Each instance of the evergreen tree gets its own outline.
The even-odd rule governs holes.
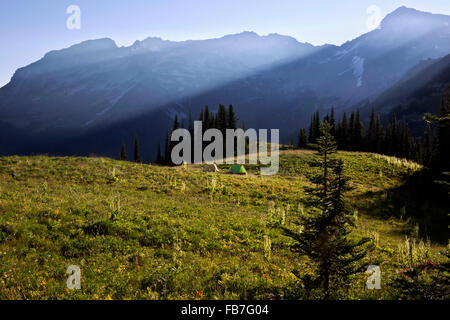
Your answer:
[[[335,114],[334,107],[332,107],[331,110],[330,114],[330,118],[329,122],[331,126],[331,133],[335,138],[336,134],[336,129],[335,118]]]
[[[338,120],[336,127],[335,138],[336,138],[337,148],[341,150],[343,149],[343,142],[342,129],[342,125],[341,120]]]
[[[227,127],[230,129],[237,129],[237,125],[238,119],[236,116],[233,106],[230,104],[228,109],[228,113],[227,117],[228,123]]]
[[[411,151],[412,145],[411,136],[409,130],[409,129],[404,118],[403,118],[400,126],[399,139],[399,156],[403,158],[407,158],[410,159],[411,157]]]
[[[194,131],[194,124],[192,115],[191,111],[189,111],[188,124],[188,131],[190,132],[191,136],[193,135]]]
[[[384,135],[382,152],[381,153],[389,155],[391,154],[392,147],[391,145],[392,139],[391,128],[391,124],[388,122],[386,125],[385,129],[385,133]]]
[[[422,151],[417,149],[418,143],[412,136],[408,125],[404,118],[400,123],[394,115],[392,122],[388,122],[384,128],[379,117],[372,108],[370,116],[368,130],[366,131],[360,117],[360,112],[357,108],[351,115],[348,123],[346,112],[344,112],[340,121],[334,126],[330,123],[332,133],[334,129],[338,149],[344,150],[361,151],[366,151],[396,156],[419,161],[422,157]],[[317,141],[317,135],[318,129],[316,130],[318,123],[318,111],[311,116],[311,121],[309,129],[308,141]],[[446,154],[440,146],[439,138],[433,139],[430,136],[430,140],[432,159],[437,158],[440,153]],[[334,121],[334,110],[331,108],[331,112],[324,117],[324,122]],[[419,146],[425,147],[426,143],[422,144],[419,142]],[[434,150],[431,141],[434,141]],[[434,158],[432,154],[437,154]]]
[[[207,129],[211,128],[211,115],[209,111],[209,108],[206,104],[203,114],[203,134]]]
[[[214,128],[219,129],[224,135],[224,139],[226,139],[226,129],[236,129],[238,119],[235,113],[233,106],[229,104],[228,110],[221,104],[218,109],[218,113],[210,112],[207,105],[203,108],[200,111],[199,119],[202,123],[203,130],[202,135],[207,129]],[[161,147],[158,145],[157,161],[168,165],[173,165],[171,158],[172,150],[176,143],[171,141],[171,134],[176,130],[184,126],[180,125],[178,115],[176,115],[173,122],[172,130],[166,129],[165,144],[165,148],[163,154],[158,158],[158,153],[161,153]],[[194,123],[191,111],[189,113],[187,128],[191,135],[191,160],[193,163],[194,157]],[[224,154],[225,156],[226,148],[226,141],[224,141]],[[203,150],[209,142],[203,142]],[[244,123],[242,121],[242,127],[245,131]],[[248,145],[248,138],[246,138],[246,142]],[[236,143],[235,144],[235,148],[237,148]]]
[[[316,114],[313,114],[310,119],[310,124],[308,132],[308,141],[311,143],[313,143],[315,134],[314,133],[314,115]]]
[[[435,171],[440,169],[439,152],[439,146],[440,144],[438,136],[433,136],[433,140],[431,152],[431,157],[430,164],[429,166]]]
[[[307,146],[307,138],[306,129],[302,128],[299,133],[298,138],[298,148],[301,149],[305,149]]]
[[[226,109],[224,105],[220,104],[218,110],[216,120],[217,118],[217,123],[216,128],[220,130],[224,136],[225,137],[228,121],[227,120],[227,114]]]
[[[357,110],[354,118],[353,137],[353,149],[357,151],[362,151],[363,149],[364,131],[364,127],[361,121],[360,116],[360,112],[358,108]]]
[[[294,141],[294,137],[291,135],[289,144],[288,148],[289,146],[289,149],[294,149],[295,147]]]
[[[189,113],[188,128],[188,130],[190,134],[191,138],[191,161],[193,164],[194,154],[194,122],[193,120],[191,110]]]
[[[399,146],[399,134],[398,121],[396,115],[394,115],[394,118],[392,124],[391,131],[391,135],[390,148],[391,146],[390,155],[398,156]]]
[[[350,116],[349,129],[349,135],[350,133],[349,139],[349,143],[348,150],[354,150],[355,144],[355,135],[356,137],[355,130],[355,115],[353,110]]]
[[[429,124],[428,124],[424,139],[422,154],[423,161],[423,165],[428,166],[430,166],[432,162],[432,146],[431,129]]]
[[[164,157],[163,162],[164,160],[164,164],[168,165],[171,164],[171,158],[170,141],[170,137],[168,128],[166,128],[165,146]]]
[[[429,124],[433,123],[437,125],[437,131],[438,129],[437,138],[436,159],[437,160],[433,161],[437,170],[450,170],[450,86],[449,84],[446,95],[445,93],[442,94],[442,98],[438,116],[427,114],[423,117]]]
[[[175,115],[173,127],[173,131],[174,131],[180,128],[180,124],[178,119],[178,115]]]
[[[443,92],[442,100],[439,112],[439,117],[437,121],[438,129],[438,137],[439,145],[438,149],[439,163],[439,170],[450,170],[450,84],[445,95]]]
[[[320,128],[321,135],[317,142],[319,148],[317,154],[318,159],[315,165],[321,167],[321,173],[309,178],[317,187],[307,189],[312,212],[300,216],[298,223],[301,227],[280,226],[286,235],[295,241],[295,249],[301,254],[308,256],[315,265],[317,270],[317,275],[314,283],[323,290],[325,299],[335,296],[339,288],[345,287],[347,277],[363,270],[366,265],[362,261],[367,252],[366,244],[370,239],[352,240],[349,235],[354,224],[353,217],[346,208],[343,198],[345,191],[349,189],[347,178],[343,176],[343,161],[335,159],[333,155],[336,151],[336,144],[331,133],[331,125],[324,121]]]
[[[237,125],[238,119],[236,115],[233,107],[231,103],[228,108],[227,119],[227,128],[236,130],[237,129]],[[226,134],[224,137],[224,148],[223,153],[225,157],[226,155]],[[237,139],[235,139],[235,145],[234,143],[235,149],[235,156],[237,153]],[[248,147],[248,138],[246,138],[245,140],[246,150]],[[246,153],[248,152],[247,150]]]
[[[207,126],[208,130],[210,128],[217,128],[217,118],[212,111],[211,113],[210,111],[209,117],[209,121]]]
[[[176,144],[176,142],[173,142],[171,139],[172,133],[176,130],[180,128],[180,124],[178,119],[178,115],[175,115],[172,131],[169,133],[168,134],[166,143],[168,147],[167,148],[166,152],[165,159],[166,164],[171,165],[173,165],[173,163],[171,159],[172,150]]]
[[[374,148],[373,152],[380,153],[382,153],[383,147],[382,142],[383,144],[383,136],[384,138],[383,131],[383,127],[379,116],[377,116],[375,123],[375,133]]]
[[[309,131],[309,137],[308,139],[309,143],[315,144],[319,135],[320,119],[320,117],[319,112],[315,112],[311,118],[311,121]]]
[[[119,157],[119,160],[126,161],[127,159],[126,151],[125,148],[125,144],[123,143],[122,142],[121,149]]]
[[[317,142],[317,141],[320,136],[320,123],[321,125],[320,119],[320,115],[318,111],[316,113],[314,124],[314,129],[315,135],[314,140],[316,144]]]
[[[142,161],[139,150],[139,145],[137,136],[135,136],[134,143],[134,162],[141,163]]]
[[[369,125],[366,136],[366,150],[370,152],[377,152],[377,139],[378,131],[377,133],[375,114],[374,110],[372,107],[369,123]]]
[[[419,137],[415,140],[414,149],[414,160],[417,162],[422,164],[423,162],[423,158],[422,151],[423,147],[422,145],[422,141],[421,137]]]
[[[156,157],[156,161],[154,161],[158,164],[163,164],[163,158],[161,152],[161,146],[162,145],[158,144],[157,154]]]
[[[199,119],[200,122],[201,120],[203,127],[204,125],[204,116],[203,107],[200,112]]]
[[[350,128],[347,120],[347,116],[345,111],[344,111],[341,124],[341,128],[340,132],[341,140],[342,145],[338,147],[344,150],[349,150],[349,144]]]

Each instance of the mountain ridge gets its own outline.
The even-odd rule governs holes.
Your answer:
[[[119,47],[111,38],[88,40],[61,50],[51,51],[38,61],[16,71],[10,83],[0,89],[0,115],[5,127],[12,128],[6,134],[21,132],[31,141],[41,141],[39,149],[23,140],[24,148],[11,148],[10,152],[46,151],[45,144],[58,145],[69,139],[78,139],[96,132],[108,131],[140,117],[148,119],[148,126],[161,127],[169,126],[175,114],[184,119],[190,111],[195,117],[202,105],[209,104],[213,110],[221,103],[235,105],[242,120],[250,127],[282,128],[282,140],[302,126],[306,126],[311,112],[315,110],[328,109],[334,105],[338,111],[362,101],[371,101],[395,84],[423,59],[438,59],[450,53],[450,16],[430,14],[407,8],[399,8],[384,19],[379,28],[338,46],[329,45],[317,46],[300,42],[291,37],[274,34],[261,36],[251,31],[205,40],[171,41],[152,36],[128,46]],[[144,137],[153,148],[162,136]],[[98,142],[100,153],[113,151],[103,149],[103,144]],[[130,124],[127,133],[131,135],[134,125]],[[419,22],[421,28],[414,24]]]

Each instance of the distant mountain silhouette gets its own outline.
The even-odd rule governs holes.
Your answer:
[[[299,42],[292,38],[275,34],[262,37],[250,31],[209,40],[176,42],[153,38],[137,41],[130,47],[119,47],[110,39],[89,40],[66,49],[50,52],[37,62],[16,71],[10,83],[0,89],[0,154],[27,153],[85,154],[93,153],[115,156],[122,141],[129,141],[137,133],[144,146],[141,152],[145,159],[153,159],[157,143],[162,141],[167,128],[176,114],[182,119],[187,119],[189,111],[197,118],[199,109],[207,103],[214,111],[219,103],[233,104],[240,119],[249,128],[281,128],[281,136],[285,140],[298,128],[307,124],[311,112],[318,109],[329,109],[333,104],[338,111],[365,101],[372,101],[414,70],[424,60],[441,58],[450,53],[450,17],[422,12],[402,7],[385,17],[379,28],[340,46],[327,45],[319,47]],[[379,108],[387,112],[396,105],[387,101]]]

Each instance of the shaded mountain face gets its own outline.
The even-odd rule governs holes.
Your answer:
[[[438,58],[450,53],[450,16],[436,15],[425,13],[402,7],[387,16],[382,22],[379,28],[339,47],[330,48],[325,56],[314,56],[291,63],[278,70],[278,75],[286,82],[296,82],[313,87],[318,95],[335,97],[337,105],[348,105],[362,99],[373,98],[391,86],[397,81],[409,70],[422,60],[430,58]]]
[[[412,69],[425,60],[440,58],[450,53],[450,16],[426,13],[402,7],[387,16],[382,22],[379,28],[341,46],[323,46],[312,54],[278,66],[255,73],[249,76],[191,97],[168,106],[174,108],[181,105],[188,110],[205,104],[216,107],[220,103],[233,103],[241,119],[245,121],[246,127],[265,128],[280,128],[282,140],[287,143],[298,128],[308,126],[311,113],[316,109],[328,111],[333,105],[338,111],[373,100],[404,77]]]
[[[256,70],[269,67],[273,64],[300,57],[313,52],[314,46],[299,43],[293,38],[275,35],[260,37],[254,33],[246,32],[241,34],[224,37],[220,39],[201,41],[171,42],[151,37],[141,42],[137,41],[130,47],[118,48],[112,40],[106,39],[87,41],[63,50],[50,52],[41,60],[17,71],[8,85],[1,89],[0,98],[0,111],[3,119],[22,126],[33,124],[34,130],[81,128],[130,117],[144,111],[150,111],[170,101],[201,92],[235,79],[243,77]]]
[[[376,111],[382,114],[386,120],[392,120],[395,116],[398,120],[405,119],[413,135],[418,136],[423,135],[426,129],[426,124],[422,117],[426,113],[438,114],[443,92],[447,91],[450,85],[450,55],[443,57],[445,58],[424,61],[418,65],[405,75],[396,85],[384,92],[374,100],[373,105]]]
[[[250,32],[210,40],[177,42],[165,41],[158,38],[149,38],[143,41],[136,41],[132,46],[118,48],[112,39],[104,39],[87,41],[62,50],[49,52],[40,60],[26,67],[17,70],[9,84],[0,89],[0,120],[14,128],[13,132],[22,131],[22,141],[8,147],[11,152],[40,152],[45,151],[62,140],[72,139],[146,113],[155,113],[155,121],[167,123],[174,114],[185,110],[166,110],[164,119],[158,118],[158,108],[167,104],[208,90],[216,86],[244,77],[253,72],[296,59],[314,52],[316,48],[309,44],[300,43],[292,38],[275,34],[262,37]]]
[[[8,85],[0,89],[0,120],[3,143],[0,152],[13,153],[48,152],[70,154],[87,154],[92,152],[114,156],[122,140],[128,140],[137,133],[146,144],[143,149],[144,157],[153,158],[157,143],[161,141],[175,114],[186,119],[189,111],[196,117],[200,108],[207,103],[213,110],[221,103],[234,105],[238,115],[248,128],[281,128],[282,139],[286,139],[295,130],[306,125],[312,110],[331,107],[344,108],[363,100],[372,99],[392,86],[423,60],[440,58],[450,53],[450,17],[426,13],[402,7],[387,16],[379,28],[339,47],[329,45],[318,47],[298,42],[292,38],[275,34],[261,37],[251,31],[210,40],[175,42],[152,38],[136,42],[130,47],[119,47],[110,39],[90,40],[62,50],[49,52],[40,60],[17,71]]]

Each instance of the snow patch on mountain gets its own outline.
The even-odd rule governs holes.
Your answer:
[[[360,42],[356,42],[354,45],[349,48],[347,48],[349,47],[344,45],[342,50],[337,51],[335,55],[335,59],[338,60],[342,59],[344,56],[351,52],[355,50],[360,46]]]
[[[357,87],[361,87],[363,82],[364,67],[364,63],[365,59],[358,56],[354,56],[352,60],[352,64],[353,74],[357,81],[356,86]]]

